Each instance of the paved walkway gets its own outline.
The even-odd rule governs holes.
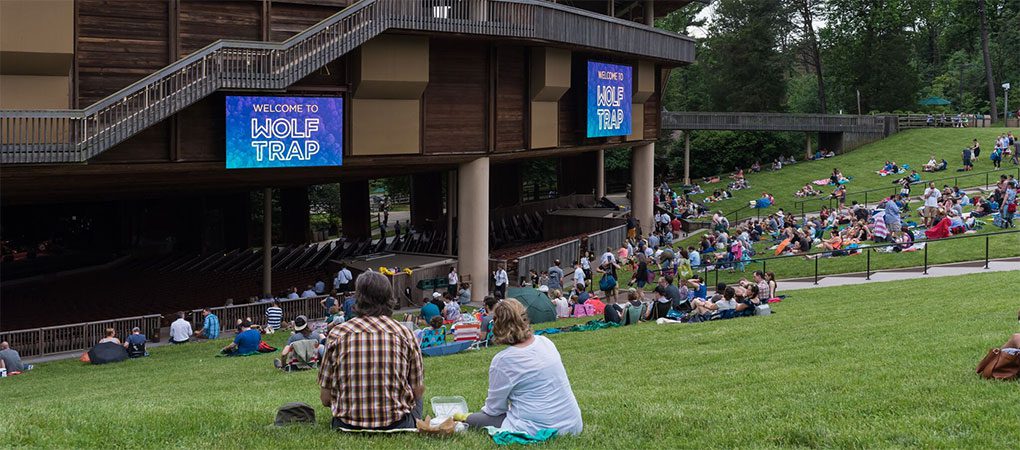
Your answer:
[[[784,291],[872,283],[907,280],[912,279],[934,277],[942,277],[1008,271],[1015,271],[1020,272],[1020,257],[990,260],[988,269],[984,268],[983,261],[960,262],[934,266],[929,267],[926,275],[922,267],[883,270],[872,273],[869,280],[864,272],[826,276],[820,276],[817,285],[813,279],[801,279],[779,280],[780,290]]]

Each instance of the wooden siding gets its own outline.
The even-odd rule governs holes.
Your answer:
[[[577,98],[584,90],[583,85],[578,85],[575,76],[571,88],[561,97],[558,103],[558,123],[559,143],[559,147],[579,145],[581,139],[577,129],[584,124],[578,121],[580,102],[584,100]]]
[[[425,153],[472,152],[484,151],[488,148],[487,129],[488,110],[487,99],[489,87],[488,80],[488,62],[489,48],[486,43],[466,40],[448,40],[434,39],[430,41],[429,82],[424,93],[424,110],[423,145]]]
[[[164,1],[125,0],[77,0],[77,74],[78,106],[84,108],[167,65],[168,61],[168,3]]]
[[[528,88],[526,56],[526,47],[498,47],[497,52],[497,68],[495,125],[495,151],[508,151],[522,149],[526,146],[525,137],[526,130],[525,113],[528,108],[527,92]]]
[[[250,0],[232,1],[180,0],[178,19],[179,25],[180,52],[179,57],[183,57],[219,39],[262,40],[263,8],[262,2]]]
[[[270,8],[270,40],[281,42],[317,23],[341,10],[341,6],[325,6],[272,2]]]
[[[177,115],[179,131],[177,157],[181,161],[225,161],[225,103],[224,94],[216,93],[188,107]]]
[[[165,162],[170,160],[170,120],[166,120],[146,129],[118,145],[90,160],[88,164],[123,162],[137,163],[144,162]]]
[[[659,100],[660,94],[658,91],[653,93],[644,104],[644,133],[643,138],[647,140],[653,139],[657,139],[659,132],[659,118],[660,102]]]

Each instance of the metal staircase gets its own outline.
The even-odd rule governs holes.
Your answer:
[[[582,46],[666,61],[675,64],[694,61],[694,44],[689,38],[631,22],[541,0],[362,0],[281,43],[219,40],[82,110],[0,110],[0,164],[43,164],[84,162],[218,90],[281,90],[387,30],[401,30],[498,36]]]

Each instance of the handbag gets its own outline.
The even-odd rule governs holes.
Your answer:
[[[1020,355],[1015,355],[1004,352],[998,348],[992,348],[984,358],[979,362],[976,372],[984,378],[989,379],[1011,380],[1020,377]]]
[[[1017,205],[1014,201],[1014,203],[1010,203],[1006,208],[1007,212],[1011,213],[1015,213],[1017,210]]]

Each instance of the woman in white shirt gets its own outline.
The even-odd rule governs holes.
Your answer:
[[[489,387],[486,401],[480,412],[472,413],[467,419],[468,426],[476,428],[491,426],[501,429],[535,435],[540,429],[556,429],[559,435],[568,434],[575,435],[581,433],[583,425],[579,407],[573,393],[559,354],[554,344],[546,337],[533,335],[525,307],[515,299],[507,299],[496,304],[493,313],[493,339],[495,343],[509,345],[492,359],[489,371]]]
[[[551,301],[554,306],[556,313],[557,318],[564,318],[569,317],[570,313],[569,304],[568,300],[563,296],[560,290],[556,289],[551,292]]]

